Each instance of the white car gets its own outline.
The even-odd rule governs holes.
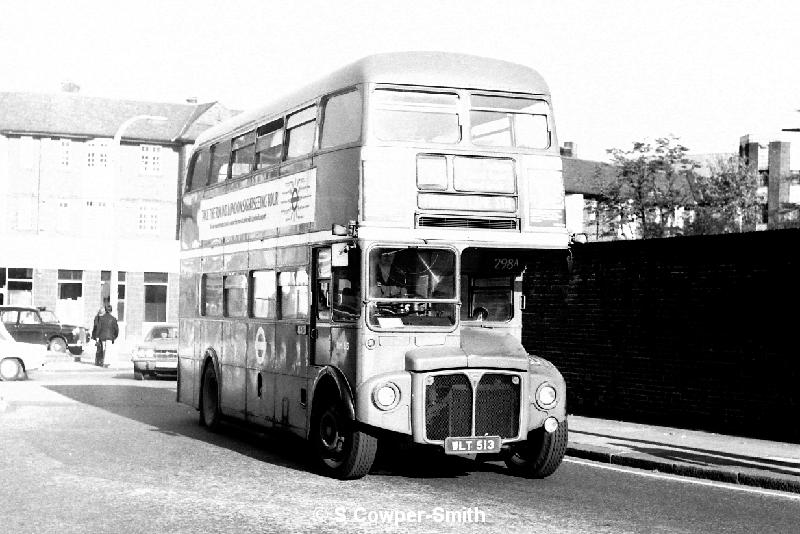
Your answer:
[[[46,349],[44,345],[20,342],[14,340],[2,322],[0,322],[0,381],[23,380],[27,378],[27,374],[42,367],[46,359]]]

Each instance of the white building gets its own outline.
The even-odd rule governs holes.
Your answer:
[[[110,303],[120,322],[122,335],[138,337],[151,322],[177,321],[178,281],[177,192],[188,152],[198,133],[233,114],[218,104],[176,104],[114,100],[70,94],[0,93],[0,303],[45,306],[55,310],[62,321],[89,326],[98,307]]]

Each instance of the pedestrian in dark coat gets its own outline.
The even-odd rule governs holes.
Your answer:
[[[100,308],[95,318],[92,333],[92,338],[96,340],[96,352],[95,365],[100,366],[104,366],[104,359],[108,355],[112,345],[118,336],[118,324],[116,319],[111,313],[111,306],[107,305]]]

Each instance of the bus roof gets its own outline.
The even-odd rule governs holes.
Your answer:
[[[335,71],[321,79],[298,90],[284,95],[268,104],[238,115],[229,120],[211,128],[199,136],[195,145],[201,145],[225,133],[238,130],[251,123],[280,114],[290,109],[329,93],[362,83],[384,83],[501,91],[545,95],[549,95],[549,88],[541,75],[532,68],[501,60],[463,54],[440,52],[394,52],[368,56]]]

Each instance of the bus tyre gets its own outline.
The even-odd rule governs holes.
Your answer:
[[[0,360],[0,378],[4,381],[10,381],[21,380],[26,377],[23,367],[19,360],[15,358],[8,358]]]
[[[342,480],[361,478],[368,473],[374,461],[377,449],[377,438],[357,429],[355,423],[347,415],[340,401],[336,401],[333,405],[320,405],[314,412],[311,437],[319,465],[325,474]]]
[[[561,463],[566,451],[568,439],[568,427],[566,419],[558,427],[554,433],[548,433],[542,428],[536,429],[528,433],[528,439],[512,448],[511,454],[505,461],[510,470],[520,475],[530,478],[544,478],[552,474]]]
[[[210,430],[215,431],[219,428],[221,416],[219,408],[219,387],[217,377],[213,363],[210,363],[204,367],[202,382],[202,388],[200,400],[200,424],[206,427]]]

